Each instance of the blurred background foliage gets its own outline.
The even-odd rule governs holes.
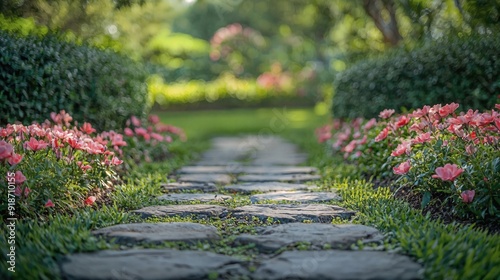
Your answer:
[[[500,28],[500,2],[496,0],[260,0],[46,0],[3,0],[0,4],[0,29],[22,35],[35,34],[42,36],[50,31],[57,31],[64,40],[113,50],[144,64],[149,73],[148,84],[150,100],[158,106],[174,109],[201,106],[242,106],[254,102],[260,105],[275,104],[282,98],[284,104],[316,105],[318,112],[327,113],[333,93],[332,81],[336,75],[363,60],[379,57],[396,50],[407,51],[424,46],[444,37],[461,37],[473,34],[495,34]]]

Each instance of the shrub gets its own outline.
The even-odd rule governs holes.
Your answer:
[[[455,113],[459,105],[455,103],[445,105],[425,106],[409,114],[393,116],[394,110],[385,110],[380,113],[381,120],[372,119],[362,126],[363,119],[357,119],[350,123],[337,122],[317,130],[318,139],[323,142],[333,138],[333,148],[344,153],[344,157],[359,164],[362,171],[369,174],[374,174],[384,177],[393,177],[395,173],[396,183],[408,186],[414,191],[422,195],[422,206],[426,206],[433,197],[452,206],[452,211],[460,217],[498,221],[500,216],[500,104],[495,105],[495,109],[482,113],[470,109],[459,114]],[[333,135],[330,129],[335,129]]]
[[[42,38],[37,36],[19,37],[0,30],[0,112],[0,125],[4,125],[18,121],[27,124],[34,121],[41,122],[52,112],[57,112],[64,109],[72,112],[75,120],[81,123],[86,122],[92,123],[97,129],[104,130],[121,128],[130,115],[142,116],[146,108],[147,98],[146,75],[143,67],[129,59],[109,51],[105,51],[85,45],[79,45],[59,40],[56,35],[48,35]]]
[[[112,186],[112,182],[115,178],[116,167],[122,163],[109,148],[114,147],[120,147],[126,145],[121,135],[112,131],[95,136],[95,130],[88,122],[80,126],[73,125],[71,116],[62,110],[59,114],[52,113],[52,119],[54,123],[47,121],[42,124],[33,124],[26,126],[19,124],[10,124],[0,129],[0,193],[2,197],[2,204],[0,211],[3,217],[7,217],[6,212],[10,216],[23,217],[36,215],[41,216],[47,215],[50,211],[62,212],[92,204],[104,191]]]
[[[473,108],[481,110],[492,108],[498,99],[497,95],[500,88],[500,37],[496,36],[475,37],[444,39],[410,52],[401,51],[384,56],[378,59],[360,62],[337,76],[334,86],[334,95],[332,107],[333,115],[338,118],[374,117],[385,108],[393,108],[398,110],[406,108],[419,108],[427,104],[442,104],[457,102],[466,109]]]

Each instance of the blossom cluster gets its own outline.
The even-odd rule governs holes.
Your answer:
[[[365,120],[357,119],[347,122],[337,120],[316,130],[318,141],[331,143],[333,150],[343,152],[344,158],[357,164],[368,174],[395,178],[397,183],[404,183],[428,197],[435,197],[444,200],[451,198],[455,203],[456,212],[465,216],[469,213],[481,218],[498,216],[500,209],[500,104],[490,111],[480,112],[473,110],[458,113],[459,104],[453,103],[444,105],[425,106],[408,114],[394,115],[395,111],[388,109],[381,112],[378,119]]]

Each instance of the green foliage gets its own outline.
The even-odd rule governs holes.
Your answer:
[[[86,121],[91,123],[100,130],[104,130],[121,128],[128,117],[132,115],[142,116],[146,108],[146,75],[141,66],[129,59],[109,51],[103,51],[92,47],[60,41],[54,34],[41,38],[33,36],[25,37],[18,37],[0,30],[0,110],[2,114],[0,118],[0,124],[13,123],[17,121],[25,123],[30,123],[34,121],[43,122],[50,113],[65,110],[72,113],[74,119],[81,123]]]
[[[379,112],[386,108],[401,109],[419,108],[427,104],[441,104],[456,102],[462,105],[465,109],[472,108],[481,110],[491,108],[495,104],[500,86],[500,38],[496,36],[479,36],[463,38],[444,39],[415,50],[411,52],[398,52],[389,54],[374,60],[369,60],[358,63],[336,77],[332,111],[334,116],[339,118],[372,117],[377,116]]]

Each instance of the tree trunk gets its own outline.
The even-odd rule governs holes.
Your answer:
[[[384,38],[385,42],[392,46],[397,46],[402,39],[402,37],[399,32],[398,25],[396,17],[395,5],[393,0],[364,0],[363,6],[365,11],[373,20],[376,26],[381,32]],[[384,19],[384,13],[386,13],[389,18],[385,17]]]

